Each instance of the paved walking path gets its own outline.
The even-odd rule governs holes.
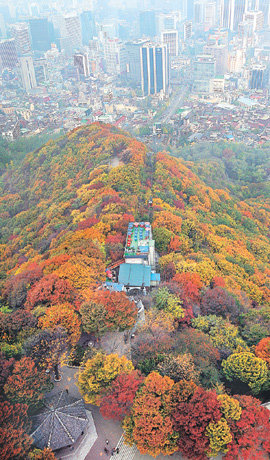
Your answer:
[[[124,443],[124,439],[123,435],[122,435],[116,447],[120,448],[119,449],[119,454],[116,454],[110,457],[110,460],[133,460],[135,456],[135,455],[138,451],[136,447],[134,446],[132,446],[132,447],[125,444]]]

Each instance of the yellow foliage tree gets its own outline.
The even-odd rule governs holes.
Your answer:
[[[228,450],[227,446],[232,440],[232,435],[228,424],[226,420],[222,418],[221,420],[216,423],[210,423],[206,429],[206,434],[209,438],[210,446],[210,451],[206,454],[210,457],[211,456],[217,456],[219,452],[226,453]]]
[[[236,421],[240,419],[242,411],[239,401],[231,397],[226,394],[222,394],[217,396],[217,399],[220,401],[221,405],[221,410],[226,420],[231,419]]]
[[[131,373],[134,369],[132,362],[128,360],[125,356],[120,357],[116,354],[106,355],[99,351],[95,356],[87,361],[84,369],[79,372],[78,383],[79,388],[86,402],[91,404],[100,405],[101,398],[109,387],[112,381],[121,373]]]

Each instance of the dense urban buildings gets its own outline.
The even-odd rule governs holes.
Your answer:
[[[0,4],[0,30],[1,108],[0,119],[2,136],[13,137],[12,133],[26,136],[32,133],[65,130],[93,121],[111,122],[137,133],[144,133],[150,142],[157,131],[162,134],[164,125],[167,133],[164,138],[173,142],[173,133],[181,134],[179,143],[186,143],[195,133],[195,142],[201,141],[193,124],[182,115],[188,99],[194,109],[195,100],[201,101],[197,108],[200,113],[205,104],[224,104],[234,109],[234,117],[251,107],[254,113],[264,110],[268,113],[267,103],[270,85],[269,81],[270,57],[269,2],[261,0],[198,0],[136,1],[127,2],[125,7],[113,0],[100,2],[90,1],[28,2],[24,3],[14,0],[13,5]],[[260,123],[262,138],[266,141],[269,137],[267,120]],[[240,125],[235,123],[232,130],[235,138],[242,138]],[[254,142],[253,130],[249,129],[250,142]],[[227,122],[223,118],[219,120],[222,127]],[[198,116],[199,124],[204,119]]]
[[[141,460],[150,458],[204,460],[213,458],[231,460],[270,459],[270,238],[270,43],[269,0],[0,0],[0,445],[0,460],[112,459]]]

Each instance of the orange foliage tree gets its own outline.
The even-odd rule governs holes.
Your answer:
[[[169,377],[162,377],[157,372],[153,372],[146,377],[143,385],[136,395],[130,415],[125,418],[123,424],[126,441],[131,444],[135,443],[139,450],[143,454],[149,454],[155,457],[160,454],[169,455],[178,450],[176,444],[178,436],[174,430],[172,421],[170,416],[171,404],[171,393],[174,383]]]
[[[13,405],[7,401],[5,402],[0,402],[0,444],[1,460],[9,460],[20,459],[22,460],[26,458],[31,446],[32,441],[26,432],[29,428],[29,420],[27,415],[28,405],[18,403]]]
[[[257,345],[255,348],[255,352],[256,356],[266,361],[269,366],[270,366],[270,337],[266,337],[268,338],[263,338]]]
[[[39,326],[43,329],[51,329],[53,330],[59,327],[63,328],[67,333],[71,344],[74,345],[76,344],[80,337],[81,321],[79,315],[75,311],[71,304],[65,303],[64,304],[54,305],[47,309],[45,315],[39,318]]]
[[[137,315],[137,309],[135,303],[130,301],[126,294],[122,292],[113,292],[102,290],[91,292],[88,295],[91,301],[86,303],[81,307],[80,311],[82,315],[82,321],[84,328],[87,332],[104,332],[107,330],[118,330],[116,329],[124,330],[132,327],[135,323]],[[96,307],[101,305],[102,309]],[[98,317],[99,325],[97,319]]]
[[[44,392],[49,390],[51,386],[50,377],[43,371],[39,371],[35,365],[34,361],[29,357],[23,357],[20,361],[16,362],[12,373],[8,378],[4,387],[4,391],[7,398],[13,402],[26,403],[30,406],[33,406],[39,403],[43,397]]]

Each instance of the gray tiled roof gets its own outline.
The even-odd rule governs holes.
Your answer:
[[[40,413],[32,417],[33,427],[33,431],[31,435],[34,441],[34,445],[42,449],[46,447],[56,450],[74,443],[85,429],[88,423],[88,419],[86,413],[83,400],[78,400],[69,396],[65,391],[62,392],[45,400],[44,405]]]

